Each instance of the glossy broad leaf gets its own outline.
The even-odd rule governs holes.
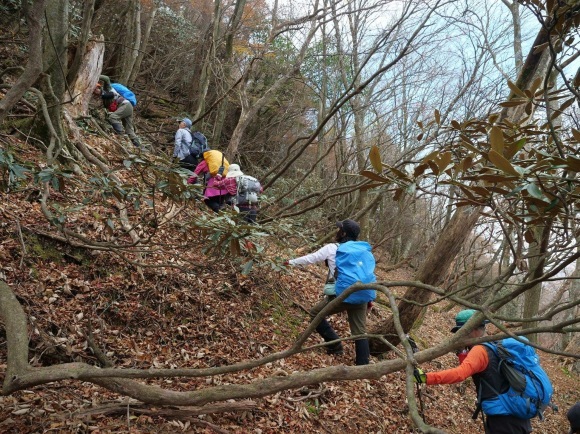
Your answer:
[[[380,153],[379,148],[375,145],[373,145],[370,150],[369,158],[373,167],[377,173],[381,173],[382,171],[382,165]]]
[[[490,161],[498,168],[504,172],[514,176],[521,177],[520,173],[514,168],[510,162],[497,152],[495,150],[491,150],[488,154]]]

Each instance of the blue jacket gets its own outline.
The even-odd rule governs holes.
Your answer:
[[[375,265],[375,260],[371,250],[370,244],[364,241],[348,241],[339,245],[336,254],[336,295],[339,295],[350,286],[358,282],[363,283],[373,283],[377,281],[374,273]],[[348,296],[344,301],[345,303],[356,304],[368,303],[376,298],[376,291],[372,289],[364,289],[356,292]]]

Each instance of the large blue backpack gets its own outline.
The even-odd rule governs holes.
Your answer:
[[[137,100],[135,95],[133,92],[123,85],[119,83],[112,83],[111,85],[113,89],[118,92],[121,96],[128,100],[132,105],[132,106],[136,106],[137,104]]]
[[[530,419],[536,416],[543,420],[543,411],[549,405],[553,392],[553,388],[547,374],[540,365],[538,356],[530,345],[513,338],[507,338],[500,341],[484,343],[483,345],[492,350],[499,359],[499,370],[510,386],[506,393],[500,393],[494,390],[496,396],[490,399],[486,399],[479,403],[484,413],[488,415],[511,415],[523,419]],[[525,337],[518,338],[527,342]]]
[[[336,254],[336,282],[335,287],[337,296],[349,287],[357,282],[366,283],[373,283],[377,281],[374,273],[375,265],[375,259],[371,251],[371,247],[369,243],[362,241],[348,241],[339,245]],[[356,292],[348,296],[344,301],[345,303],[356,304],[368,303],[376,298],[376,294],[375,290],[369,289],[364,289]]]

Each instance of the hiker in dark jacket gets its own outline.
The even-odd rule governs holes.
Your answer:
[[[133,106],[130,101],[121,96],[111,85],[110,77],[104,75],[100,75],[96,93],[100,93],[104,107],[108,110],[108,115],[107,119],[113,128],[115,134],[122,134],[126,132],[135,147],[140,147],[141,143],[134,130],[133,119]]]
[[[475,384],[478,395],[482,401],[496,396],[496,394],[487,384],[500,393],[507,391],[509,385],[499,371],[499,359],[492,350],[483,345],[475,345],[457,353],[461,363],[458,367],[442,371],[425,373],[419,368],[415,369],[415,382],[431,385],[459,383],[471,376]],[[508,415],[486,415],[484,423],[486,434],[527,434],[532,432],[530,419],[522,419]],[[452,334],[456,332],[478,311],[469,309],[460,311],[456,316],[456,324],[451,330]],[[488,321],[484,320],[481,325],[472,331],[467,337],[472,338],[483,337],[486,333],[486,325]]]
[[[567,418],[570,424],[570,429],[569,434],[580,434],[580,402],[578,402],[568,410],[567,414]]]
[[[327,281],[334,282],[336,254],[339,244],[357,240],[360,233],[360,227],[357,222],[349,219],[337,223],[337,231],[335,237],[336,243],[327,244],[317,251],[308,255],[286,261],[285,265],[307,265],[325,261],[329,270]],[[347,311],[351,335],[366,335],[366,323],[367,311],[374,296],[370,299],[358,300],[354,303],[349,302],[349,298],[358,295],[355,292],[332,310],[329,315]],[[359,339],[355,341],[356,365],[365,365],[369,363],[370,353],[368,339]],[[340,338],[325,317],[315,329],[327,343]],[[336,295],[326,295],[323,300],[314,306],[309,312],[311,319],[315,318],[326,305],[336,298]],[[327,354],[343,355],[343,346],[341,341],[327,346]]]
[[[179,121],[179,127],[175,135],[175,143],[173,157],[179,158],[180,166],[186,169],[193,171],[199,162],[197,158],[191,154],[191,147],[193,139],[190,129],[192,125],[192,121],[188,118],[184,118]]]

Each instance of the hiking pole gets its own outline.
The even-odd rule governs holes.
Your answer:
[[[416,383],[416,387],[418,400],[420,405],[419,412],[420,415],[423,420],[425,419],[424,412],[424,406],[422,398],[422,385],[418,383]]]
[[[424,406],[422,398],[422,384],[416,383],[416,387],[417,395],[420,407],[419,411],[420,415],[423,420],[425,419],[424,414]],[[413,353],[418,353],[419,349],[416,343],[412,337],[407,334],[406,336],[409,343],[411,347]]]

